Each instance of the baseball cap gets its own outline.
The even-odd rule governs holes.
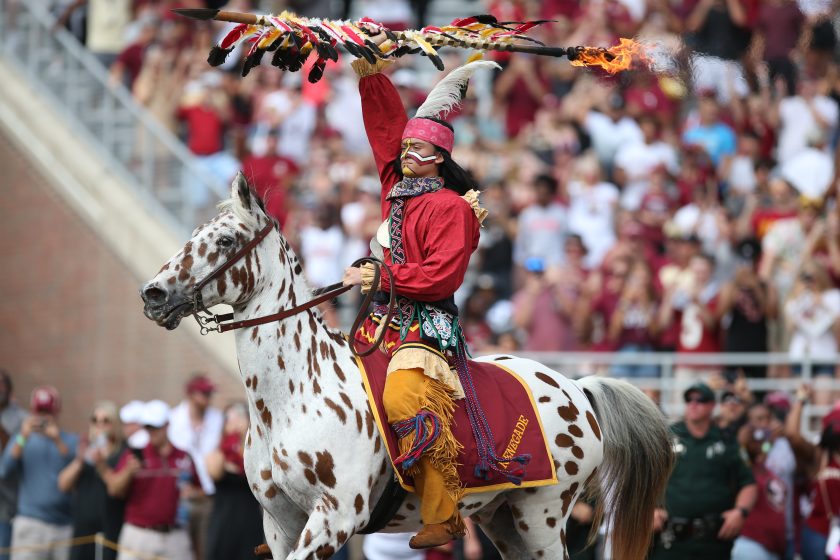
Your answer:
[[[702,382],[699,382],[692,385],[683,393],[684,399],[688,399],[691,393],[697,393],[705,400],[709,402],[715,402],[715,394],[711,388],[706,384]]]
[[[764,398],[764,403],[770,410],[778,415],[785,415],[791,410],[791,400],[789,395],[782,391],[774,391],[767,394]]]
[[[30,409],[32,413],[53,414],[57,414],[61,408],[60,396],[57,390],[53,387],[48,385],[44,385],[35,388],[32,392],[30,402]]]
[[[170,408],[168,404],[160,400],[153,400],[144,404],[141,419],[141,424],[156,428],[160,428],[164,426],[168,423],[169,419]]]
[[[198,374],[191,378],[186,385],[186,391],[188,394],[193,392],[208,393],[212,393],[216,391],[216,386],[206,375]]]
[[[142,415],[144,408],[144,402],[137,400],[132,400],[121,408],[119,413],[120,419],[123,424],[139,424],[142,420]]]

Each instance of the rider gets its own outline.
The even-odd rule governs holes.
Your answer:
[[[450,158],[454,137],[452,126],[437,117],[452,106],[434,101],[448,94],[455,99],[475,68],[493,63],[475,63],[461,67],[462,80],[454,85],[442,83],[432,91],[414,119],[407,118],[397,90],[381,71],[388,63],[382,59],[374,65],[360,59],[352,65],[361,78],[359,83],[365,126],[382,184],[381,199],[383,221],[371,248],[377,254],[376,241],[383,246],[383,262],[392,274],[398,309],[389,326],[381,348],[390,358],[383,398],[385,412],[398,437],[401,456],[394,462],[413,477],[425,527],[409,541],[412,548],[436,547],[464,534],[464,525],[456,505],[462,492],[455,461],[460,446],[450,429],[455,400],[465,394],[453,365],[462,339],[453,295],[463,281],[471,254],[478,246],[480,222],[487,212],[478,206],[475,180]],[[388,275],[383,272],[378,286],[372,286],[374,274],[372,264],[345,270],[344,285],[361,285],[363,291],[376,290],[374,310],[354,336],[363,342],[372,343],[383,327],[390,287]]]

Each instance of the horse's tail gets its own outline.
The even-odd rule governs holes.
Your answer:
[[[622,560],[643,560],[648,554],[651,542],[654,510],[661,502],[674,462],[670,432],[664,416],[649,397],[628,382],[604,377],[586,377],[577,381],[592,404],[603,434],[604,448],[604,459],[598,470],[599,489],[593,530],[597,530],[605,511],[611,526],[611,541],[612,557]]]

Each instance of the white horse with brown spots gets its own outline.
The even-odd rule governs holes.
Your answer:
[[[359,370],[344,335],[327,328],[318,312],[310,309],[282,320],[235,331],[237,354],[252,421],[245,448],[245,468],[251,488],[263,508],[266,540],[274,559],[328,558],[369,521],[371,511],[394,473],[371,413]],[[622,381],[599,378],[569,379],[536,362],[509,356],[483,357],[485,361],[500,359],[530,385],[548,439],[560,482],[553,486],[467,494],[458,506],[482,527],[506,559],[568,558],[564,528],[574,502],[588,489],[598,489],[611,523],[614,556],[626,560],[644,559],[650,542],[653,511],[664,489],[672,463],[669,433],[661,413],[641,391]],[[237,320],[275,313],[311,299],[296,256],[241,177],[234,181],[231,199],[220,205],[223,211],[210,222],[196,230],[191,240],[142,289],[146,316],[169,329],[175,329],[183,317],[196,311],[195,287],[205,305],[230,304]],[[421,528],[417,498],[410,493],[386,530],[400,533]],[[236,262],[210,282],[199,281],[235,255]]]

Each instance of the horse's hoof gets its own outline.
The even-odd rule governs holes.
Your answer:
[[[254,548],[254,553],[256,557],[263,559],[272,559],[273,557],[270,549],[267,544],[261,544]]]
[[[449,522],[425,525],[417,534],[410,539],[409,544],[410,548],[415,549],[421,549],[432,548],[446,544],[456,537],[449,531]]]

